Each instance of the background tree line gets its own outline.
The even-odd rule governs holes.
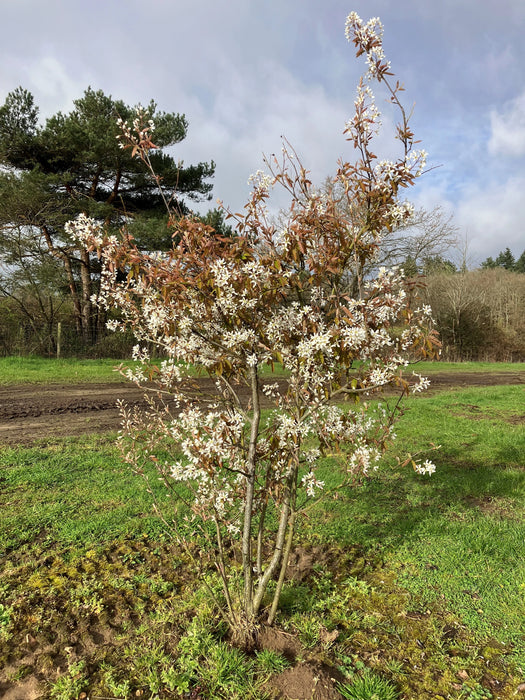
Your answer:
[[[402,267],[408,277],[419,280],[421,301],[431,306],[442,343],[442,360],[525,361],[525,250],[517,260],[508,247],[493,258],[489,257],[477,268],[469,264],[467,250],[463,250],[453,218],[438,206],[431,210],[418,209],[405,225],[400,226],[385,238],[373,261],[374,267],[398,265]],[[355,270],[349,269],[349,291],[353,294],[358,283],[357,271],[360,265],[358,260]],[[344,197],[341,192],[341,206],[350,206]],[[332,184],[328,180],[323,187],[332,192]]]
[[[518,361],[525,361],[525,250],[516,262],[508,247],[493,260],[490,256],[476,269],[468,269],[465,263],[457,266],[449,261],[433,261],[433,269],[425,277],[425,286],[422,291],[425,301],[432,307],[443,345],[442,358],[452,360]]]
[[[63,225],[82,211],[117,232],[124,224],[144,250],[166,250],[171,244],[165,201],[182,216],[189,212],[193,203],[210,200],[215,163],[211,162],[186,166],[165,151],[184,140],[189,126],[184,115],[160,112],[152,100],[145,111],[155,123],[154,137],[157,148],[151,152],[152,165],[159,178],[154,182],[141,162],[120,146],[118,119],[134,122],[137,108],[89,87],[67,115],[60,111],[40,124],[33,96],[21,87],[9,94],[0,109],[0,353],[4,355],[23,353],[56,355],[58,323],[61,328],[61,347],[63,354],[93,356],[127,356],[134,338],[105,332],[106,315],[90,301],[99,292],[99,260],[67,236]],[[374,261],[375,267],[401,265],[408,276],[422,279],[421,299],[432,307],[442,340],[444,360],[525,360],[525,251],[516,260],[509,248],[483,261],[478,269],[469,270],[464,257],[457,263],[457,230],[451,218],[440,207],[416,211],[410,223],[387,235]],[[200,218],[222,235],[232,234],[221,211],[213,209]],[[349,266],[348,275],[350,289],[359,282]],[[328,180],[323,186],[327,192],[332,186]]]

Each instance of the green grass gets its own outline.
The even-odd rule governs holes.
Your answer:
[[[338,684],[339,693],[347,700],[395,700],[399,697],[394,687],[387,681],[365,670],[362,675],[355,675],[350,684]]]
[[[0,557],[7,551],[38,540],[56,542],[61,548],[76,546],[87,548],[124,536],[133,536],[144,533],[159,535],[164,529],[157,518],[151,514],[152,500],[145,491],[143,478],[133,475],[116,452],[113,442],[101,442],[99,438],[93,436],[68,440],[61,444],[44,448],[3,449],[0,453],[0,483],[5,494],[9,494],[8,500],[2,499],[2,528],[0,532]],[[163,492],[158,488],[161,500]]]
[[[32,356],[30,357],[0,357],[0,385],[18,384],[79,383],[88,382],[92,383],[105,382],[124,382],[128,381],[116,370],[121,365],[134,367],[136,363],[130,360],[107,359],[57,359]],[[281,366],[275,365],[273,373],[270,367],[262,367],[262,373],[265,377],[271,375],[278,377],[285,376]],[[194,369],[190,367],[190,374],[198,375]]]
[[[35,357],[2,357],[0,361],[0,384],[49,383],[68,383],[126,381],[115,369],[121,362],[120,360],[106,359],[89,360],[73,359],[58,359]]]
[[[493,635],[502,642],[515,645],[519,652],[521,664],[525,667],[525,395],[523,387],[513,386],[444,393],[431,402],[425,399],[412,405],[399,430],[400,441],[411,440],[417,433],[421,440],[437,438],[442,446],[435,460],[439,471],[431,478],[418,483],[418,489],[404,495],[403,501],[417,518],[419,526],[398,545],[393,558],[400,570],[400,581],[424,603],[441,598],[478,636]]]
[[[422,361],[409,366],[406,371],[413,370],[423,375],[441,372],[474,372],[491,374],[500,373],[508,373],[521,372],[525,371],[525,363],[484,362],[446,362],[436,361],[432,362],[426,361]]]
[[[402,470],[386,467],[380,476],[347,493],[343,508],[338,500],[324,505],[310,535],[322,541],[336,541],[344,545],[360,544],[370,552],[376,550],[396,573],[399,582],[412,594],[420,607],[439,602],[454,611],[477,639],[492,635],[504,643],[514,645],[525,668],[525,391],[520,385],[444,392],[434,396],[407,400],[407,411],[397,426],[397,451],[422,449],[437,441],[442,447],[429,455],[437,466],[436,474],[422,478],[406,468]]]
[[[440,392],[408,399],[391,453],[378,473],[320,506],[298,525],[298,545],[329,553],[306,581],[287,583],[278,623],[301,643],[302,650],[294,664],[324,662],[339,668],[345,679],[341,686],[348,697],[365,697],[365,693],[404,698],[512,698],[525,668],[525,391],[520,385]],[[84,656],[55,660],[45,653],[34,662],[42,675],[59,664],[63,674],[49,686],[48,697],[66,697],[82,688],[94,696],[127,697],[141,691],[144,698],[177,698],[193,689],[204,698],[267,698],[265,682],[290,664],[282,657],[269,654],[246,656],[227,644],[224,627],[191,568],[169,540],[163,524],[151,513],[152,501],[142,480],[121,463],[111,435],[71,439],[32,448],[3,449],[0,453],[0,668],[6,657],[20,680],[24,675],[25,638],[30,634],[42,648],[69,648],[72,625],[77,629]],[[395,469],[395,456],[427,449],[431,441],[442,447],[427,455],[438,465],[436,474],[421,478],[408,467]],[[155,478],[150,483],[169,517],[176,515]],[[321,477],[330,483],[335,465],[326,459]],[[217,587],[216,574],[209,568],[209,584]],[[110,636],[101,647],[96,641],[103,633]]]
[[[115,370],[121,363],[133,365],[135,363],[114,359],[62,359],[32,357],[6,357],[0,358],[0,384],[47,383],[73,383],[90,382],[127,381]],[[454,363],[446,362],[419,362],[407,368],[404,373],[409,377],[413,370],[422,375],[431,375],[438,372],[455,372],[511,373],[525,371],[525,363],[499,363],[477,362]],[[273,374],[277,377],[285,376],[280,366],[275,365],[273,373],[270,367],[263,367],[263,374],[267,376]]]

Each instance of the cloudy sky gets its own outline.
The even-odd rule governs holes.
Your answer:
[[[338,158],[353,159],[352,151],[341,132],[352,111],[356,84],[364,66],[344,37],[344,19],[353,9],[364,19],[379,15],[385,27],[384,46],[394,72],[405,86],[404,103],[415,108],[411,124],[434,169],[419,180],[410,197],[416,205],[430,208],[440,204],[453,215],[473,265],[509,246],[517,257],[525,248],[525,0],[223,0],[0,0],[2,35],[0,70],[0,104],[19,84],[33,93],[43,118],[72,108],[72,103],[89,85],[133,105],[155,99],[161,111],[184,113],[189,121],[189,135],[173,152],[187,164],[214,159],[217,165],[213,195],[235,210],[241,209],[248,192],[247,177],[262,166],[262,155],[280,150],[282,134],[290,141],[317,182],[334,173]],[[391,146],[385,137],[379,145],[388,153]],[[385,125],[392,119],[385,102]],[[381,108],[381,92],[375,90]]]

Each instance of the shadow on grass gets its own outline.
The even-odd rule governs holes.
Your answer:
[[[336,500],[325,502],[303,526],[322,541],[336,540],[341,544],[361,544],[374,549],[395,548],[408,540],[417,540],[426,532],[446,528],[452,520],[473,521],[479,518],[499,518],[513,520],[513,526],[525,532],[523,522],[523,497],[525,493],[525,470],[514,467],[506,468],[505,463],[514,461],[514,456],[501,452],[502,464],[489,466],[457,457],[463,453],[465,448],[440,453],[436,461],[437,471],[430,477],[407,473],[407,469],[386,471],[358,486],[344,490]]]

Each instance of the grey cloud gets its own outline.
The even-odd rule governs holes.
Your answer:
[[[522,231],[518,215],[519,171],[525,163],[525,129],[521,119],[525,90],[522,67],[525,63],[525,7],[522,0],[398,0],[298,0],[257,2],[253,0],[152,0],[148,2],[93,0],[3,0],[3,71],[0,75],[0,103],[19,83],[33,91],[44,116],[69,107],[89,84],[133,104],[154,98],[161,110],[184,112],[189,120],[188,138],[176,148],[176,156],[189,163],[213,158],[217,163],[214,194],[237,209],[243,206],[248,190],[247,176],[261,166],[261,154],[279,150],[281,133],[291,141],[318,182],[335,170],[337,157],[353,157],[341,132],[352,109],[356,82],[363,65],[344,38],[344,17],[354,8],[364,19],[379,14],[385,26],[385,46],[394,69],[408,90],[402,96],[409,107],[416,102],[413,126],[433,164],[444,166],[419,180],[413,196],[431,206],[445,202],[456,211],[459,224],[475,234],[481,257],[496,253],[504,242],[485,233],[502,219],[502,206],[508,209],[501,235],[518,247]],[[391,156],[392,113],[385,111],[386,134],[378,140],[378,155]],[[385,107],[377,89],[379,108]],[[512,152],[512,171],[506,165]]]
[[[506,104],[501,111],[493,110],[491,113],[491,124],[492,132],[488,147],[490,154],[497,156],[501,156],[520,157],[525,155],[525,92]]]

